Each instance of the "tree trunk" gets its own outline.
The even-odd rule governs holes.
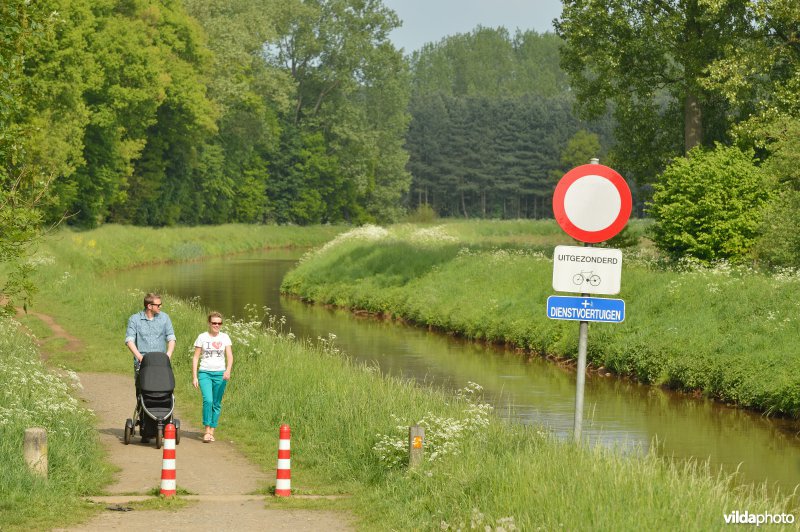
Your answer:
[[[697,97],[691,93],[687,93],[684,105],[684,114],[685,128],[684,136],[685,144],[685,153],[702,142],[702,114],[700,104]]]

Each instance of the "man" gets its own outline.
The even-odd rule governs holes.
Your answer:
[[[160,295],[153,293],[148,293],[144,298],[144,309],[130,317],[128,321],[125,341],[126,345],[134,357],[134,371],[137,395],[138,397],[138,377],[139,369],[142,359],[150,352],[165,352],[170,359],[174,350],[176,342],[173,326],[169,317],[166,313],[161,312],[162,301]],[[150,439],[142,436],[142,443],[148,443]]]
[[[165,352],[171,358],[176,342],[173,326],[169,317],[166,313],[161,312],[161,295],[149,293],[144,297],[144,310],[129,317],[127,326],[125,342],[134,357],[134,371],[137,376],[142,358],[149,352]]]

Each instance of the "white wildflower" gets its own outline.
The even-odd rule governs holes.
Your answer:
[[[459,402],[464,403],[463,417],[459,419],[437,416],[430,412],[426,413],[416,424],[423,428],[425,432],[424,446],[428,462],[434,462],[447,456],[459,454],[462,444],[468,440],[481,440],[486,437],[484,429],[489,425],[489,417],[492,411],[491,405],[477,401],[477,397],[483,389],[479,384],[470,381],[466,387],[456,393]],[[407,436],[408,426],[414,424],[404,422],[393,415],[392,419],[396,424],[394,434],[381,435],[373,449],[387,468],[392,468],[407,462]]]
[[[434,243],[440,243],[457,242],[458,238],[447,233],[443,225],[427,228],[419,228],[412,232],[409,238],[412,242],[425,244]]]
[[[333,239],[316,250],[309,252],[300,259],[300,262],[306,261],[309,257],[323,254],[332,248],[337,246],[344,242],[355,240],[378,240],[383,239],[389,236],[389,231],[383,227],[367,224],[338,235]]]

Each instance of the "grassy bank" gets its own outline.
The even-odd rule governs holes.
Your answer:
[[[45,266],[58,257],[58,270],[80,269],[82,273],[89,271],[100,273],[150,263],[189,261],[207,257],[275,247],[306,247],[320,245],[347,229],[343,226],[316,226],[312,227],[245,225],[229,225],[158,229],[142,227],[107,225],[93,231],[83,232],[69,230],[57,231],[47,237],[34,261]],[[52,273],[53,269],[40,269],[42,274]]]
[[[530,232],[540,231],[540,240],[553,239],[549,227],[530,223],[527,227],[509,224],[509,232],[527,230],[525,240],[515,240],[510,233],[500,240],[496,236],[503,224],[498,222],[453,223],[424,229],[411,226],[361,228],[344,235],[310,256],[284,279],[283,289],[309,300],[389,314],[423,325],[457,332],[471,338],[517,345],[538,354],[572,358],[577,352],[576,324],[547,319],[545,303],[552,290],[552,244],[531,243]],[[656,265],[648,256],[626,251],[623,261],[622,290],[619,297],[626,301],[626,318],[623,324],[590,324],[588,362],[623,375],[631,375],[645,383],[662,384],[773,414],[800,418],[800,359],[796,356],[797,302],[800,298],[800,278],[795,273],[769,276],[742,269],[721,268],[668,271]]]
[[[786,503],[752,489],[730,489],[729,479],[717,479],[701,469],[673,467],[653,457],[629,458],[603,449],[588,449],[557,441],[541,429],[506,424],[494,417],[481,400],[478,387],[470,387],[455,401],[433,390],[423,390],[398,379],[382,377],[374,367],[352,365],[329,339],[302,343],[282,331],[277,317],[262,329],[260,315],[237,322],[227,320],[225,328],[234,340],[237,362],[225,403],[221,437],[234,440],[264,469],[275,468],[277,427],[284,422],[292,427],[292,486],[306,493],[349,493],[353,496],[334,504],[356,512],[364,529],[519,529],[634,530],[673,527],[708,530],[724,528],[724,515],[735,510],[776,513],[792,511]],[[98,280],[96,258],[112,254],[114,249],[131,247],[123,229],[108,241],[101,232],[82,233],[80,243],[67,234],[55,245],[43,245],[37,274],[42,290],[35,310],[52,314],[69,332],[87,342],[79,357],[59,353],[57,340],[44,338],[45,348],[54,353],[49,363],[77,370],[130,371],[130,357],[120,340],[127,316],[140,307],[142,294]],[[204,308],[165,296],[165,310],[172,316],[179,342],[174,360],[181,417],[199,422],[199,401],[189,382],[190,342],[205,325]],[[419,470],[407,472],[403,454],[408,426],[418,422],[426,428],[426,463]],[[319,504],[295,499],[269,504],[301,506]],[[94,241],[95,256],[84,251],[88,241]],[[157,240],[172,240],[168,229]],[[35,317],[27,317],[30,328],[37,328]],[[231,245],[235,247],[236,231],[231,228]],[[50,511],[38,506],[36,516]],[[66,491],[78,495],[76,485]],[[20,513],[14,505],[7,511]]]
[[[67,372],[58,376],[44,366],[32,339],[20,333],[18,322],[0,318],[0,457],[0,529],[45,529],[62,521],[55,521],[56,516],[67,515],[77,521],[92,514],[89,506],[79,498],[84,495],[98,492],[110,479],[110,470],[103,462],[91,413],[80,407],[70,390],[77,383]],[[24,460],[22,451],[25,430],[33,427],[46,428],[48,435],[49,476],[45,479],[31,474]]]

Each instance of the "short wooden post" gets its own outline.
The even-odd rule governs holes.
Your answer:
[[[46,430],[42,428],[29,428],[25,430],[23,450],[25,461],[32,472],[42,477],[47,478],[48,473],[47,438]]]
[[[409,427],[409,467],[412,468],[416,467],[422,463],[423,459],[424,428],[417,425]]]

